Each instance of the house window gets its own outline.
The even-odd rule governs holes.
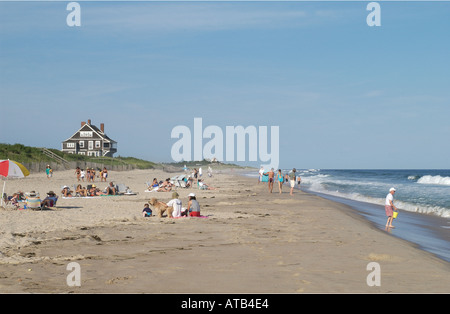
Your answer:
[[[79,143],[79,147],[82,148],[84,148],[84,141],[80,141]]]
[[[95,141],[95,148],[101,148],[101,142],[99,141]]]
[[[93,148],[93,141],[89,141],[88,144],[88,148],[89,150],[93,150],[94,146]]]
[[[89,156],[96,156],[96,157],[100,156],[100,152],[96,151],[88,151],[87,154]]]
[[[75,148],[75,143],[67,143],[66,146],[68,148]]]
[[[80,131],[80,137],[91,137],[93,136],[93,132],[91,131]]]

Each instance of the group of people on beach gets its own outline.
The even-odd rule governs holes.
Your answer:
[[[47,207],[51,207],[55,206],[58,199],[58,196],[52,191],[48,191],[46,198],[41,201],[39,193],[33,191],[25,193],[20,191],[14,193],[10,197],[5,194],[2,196],[6,206],[9,204],[16,209],[20,209],[20,203],[22,202],[24,203],[29,201],[30,200],[34,200],[38,203],[36,207],[42,208]],[[27,208],[25,204],[24,205],[24,209]]]
[[[217,188],[205,183],[204,179],[201,179],[199,175],[195,175],[195,171],[191,176],[185,177],[181,180],[183,180],[186,188],[192,188],[197,183],[198,188],[202,190],[216,190]],[[156,178],[154,178],[151,184],[147,183],[147,190],[153,192],[153,191],[160,192],[170,192],[174,187],[175,189],[175,184],[172,183],[170,178],[165,179],[165,181],[160,181]],[[196,183],[193,182],[196,180]]]
[[[93,196],[112,195],[116,195],[118,194],[118,190],[114,184],[113,182],[109,182],[108,186],[101,190],[94,184],[90,185],[87,185],[87,187],[85,187],[80,184],[78,184],[75,190],[76,191],[71,190],[69,186],[64,186],[61,192],[61,194],[65,197],[71,197],[75,196],[84,197]]]
[[[278,169],[277,173],[274,172],[274,168],[272,168],[267,173],[262,165],[259,171],[259,176],[258,183],[263,181],[263,176],[268,176],[268,187],[269,193],[273,193],[273,185],[275,181],[278,182],[279,194],[283,193],[282,192],[282,187],[285,182],[290,184],[290,195],[293,195],[293,191],[297,183],[299,187],[301,183],[301,179],[300,175],[296,175],[296,170],[294,167],[288,174],[287,172],[284,176],[281,169]]]
[[[94,168],[91,168],[87,167],[85,171],[79,167],[76,167],[75,173],[77,178],[78,183],[80,181],[84,182],[85,177],[87,182],[94,182],[96,177],[96,172]],[[99,176],[101,182],[107,182],[108,172],[105,166],[100,172]]]
[[[263,166],[260,167],[259,174],[258,183],[263,181],[263,176],[268,176],[268,185],[269,193],[273,193],[273,185],[275,181],[278,182],[279,192],[281,195],[283,183],[289,182],[290,186],[290,195],[293,195],[293,191],[296,184],[300,187],[301,181],[301,177],[298,175],[296,175],[296,169],[294,168],[287,174],[283,175],[281,169],[278,169],[276,175],[273,167],[267,172],[265,171]],[[386,197],[385,204],[385,212],[387,217],[386,228],[395,228],[392,223],[396,217],[398,209],[394,204],[394,196],[396,189],[392,187]]]
[[[186,208],[182,207],[182,202],[179,198],[179,194],[176,192],[172,192],[172,199],[166,203],[167,206],[172,208],[172,217],[176,218],[189,216],[192,217],[201,217],[200,212],[200,206],[198,202],[194,193],[190,193],[188,196],[188,202]],[[153,213],[152,209],[150,208],[149,203],[145,203],[142,212],[143,217],[151,217]]]
[[[167,180],[162,181],[158,181],[157,177],[156,179],[155,177],[150,185],[148,185],[148,189],[149,191],[166,192],[170,192],[174,186],[175,185],[170,182],[170,178],[165,179]]]
[[[89,184],[85,187],[79,183],[76,188],[72,190],[69,186],[64,186],[61,191],[61,195],[64,197],[70,197],[77,196],[86,197],[90,196],[111,195],[117,195],[117,189],[113,182],[109,182],[108,186],[101,190],[94,184]],[[76,167],[75,172],[76,177],[78,182],[85,182],[85,177],[87,182],[94,182],[96,175],[95,169],[91,168],[86,168],[86,172],[81,167]],[[100,172],[101,182],[107,182],[108,172],[105,166]]]

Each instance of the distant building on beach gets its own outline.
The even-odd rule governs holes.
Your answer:
[[[62,151],[67,153],[91,156],[104,156],[113,157],[113,154],[117,152],[117,142],[107,136],[104,131],[104,124],[100,123],[100,129],[91,124],[91,119],[86,122],[81,122],[81,127],[68,139],[62,142]]]

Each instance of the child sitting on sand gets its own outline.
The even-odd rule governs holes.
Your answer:
[[[145,205],[144,203],[144,208],[142,212],[144,218],[145,217],[151,217],[152,215],[152,211],[149,207],[149,205],[147,202]]]

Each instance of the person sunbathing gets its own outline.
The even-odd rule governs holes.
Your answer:
[[[85,188],[80,185],[82,184],[78,184],[76,191],[76,194],[78,194],[83,197],[86,197],[88,192],[86,188],[85,190]]]
[[[173,184],[170,183],[170,179],[166,179],[166,181],[165,181],[161,184],[159,186],[158,192],[167,192],[171,191]]]
[[[100,192],[100,190],[94,185],[93,184],[89,190],[88,189],[87,196],[95,196],[106,195],[106,193]]]
[[[69,190],[71,189],[67,186],[64,186],[63,191],[62,189],[61,194],[65,197],[72,197],[72,191]]]
[[[216,190],[217,188],[209,186],[208,185],[204,183],[202,179],[199,179],[199,189],[206,190]]]

